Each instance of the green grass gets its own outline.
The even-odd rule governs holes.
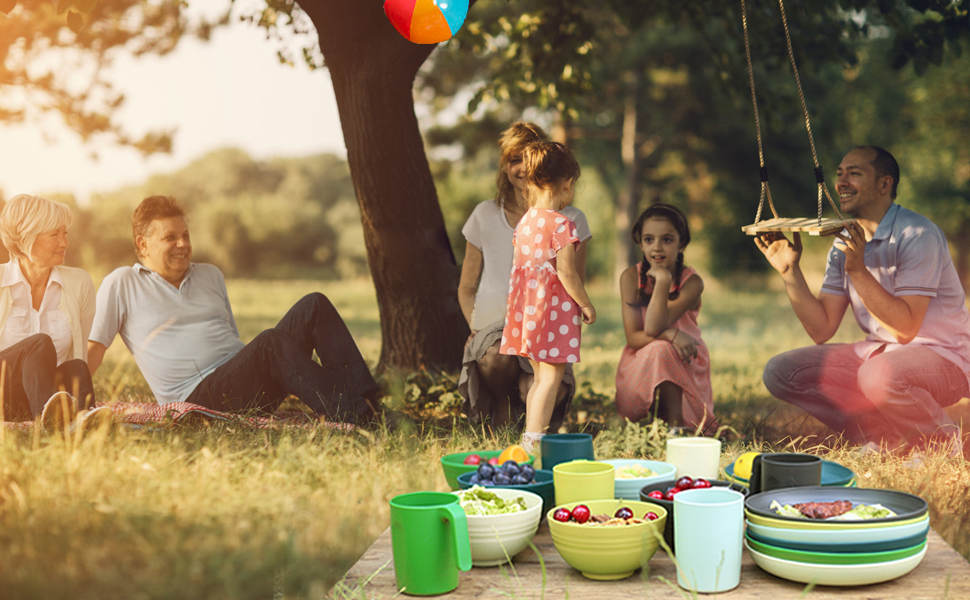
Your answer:
[[[166,431],[99,430],[81,440],[6,431],[0,434],[0,589],[4,598],[100,598],[153,599],[322,598],[389,523],[389,498],[404,492],[447,488],[437,460],[444,454],[464,450],[503,447],[516,439],[512,431],[485,433],[462,426],[446,409],[444,422],[419,422],[413,429],[387,434],[337,433],[326,430],[254,431],[224,424],[188,426]],[[919,494],[930,502],[933,527],[965,557],[970,556],[970,469],[967,462],[933,455],[921,469],[906,469],[901,458],[858,455],[825,435],[817,423],[769,396],[759,381],[764,363],[773,353],[809,343],[778,289],[730,288],[709,280],[700,322],[712,354],[715,406],[720,418],[741,435],[727,447],[725,462],[752,445],[809,449],[855,469],[863,487],[889,487]],[[614,369],[623,343],[618,302],[612,288],[598,287],[592,295],[601,319],[584,334],[583,360],[576,372],[582,385],[573,426],[597,430],[596,449],[599,456],[660,456],[665,428],[619,424],[612,405]],[[275,323],[305,292],[322,291],[334,301],[371,364],[380,354],[378,313],[369,282],[338,283],[230,281],[229,291],[244,340]],[[147,387],[119,339],[115,341],[94,381],[101,398],[147,401]],[[455,379],[432,374],[412,375],[397,394],[449,404]],[[843,327],[839,339],[852,339],[854,326]]]

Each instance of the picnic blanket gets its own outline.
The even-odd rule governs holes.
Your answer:
[[[107,407],[111,410],[113,423],[136,427],[169,427],[199,418],[225,421],[256,429],[291,428],[312,428],[320,426],[337,430],[352,431],[357,428],[352,424],[317,420],[300,411],[278,411],[271,416],[253,416],[213,410],[196,404],[185,402],[177,402],[161,405],[154,403],[137,403],[116,401],[111,403],[97,402],[94,408]],[[34,426],[33,420],[23,422],[3,422],[7,428],[29,430]]]

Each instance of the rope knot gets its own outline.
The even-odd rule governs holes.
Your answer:
[[[820,166],[815,168],[815,175],[817,183],[824,184],[825,182],[823,171],[822,167]]]
[[[759,170],[761,183],[762,182],[768,182],[769,180],[767,167],[765,166],[761,166]]]

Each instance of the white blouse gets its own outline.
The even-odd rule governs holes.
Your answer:
[[[30,286],[23,275],[17,260],[12,259],[4,271],[1,286],[9,289],[11,296],[11,307],[0,340],[0,350],[5,349],[32,335],[42,333],[50,335],[57,353],[57,363],[60,364],[68,360],[72,347],[71,325],[67,316],[59,308],[62,291],[62,279],[56,266],[52,270],[43,299],[39,310],[35,310],[32,305]]]

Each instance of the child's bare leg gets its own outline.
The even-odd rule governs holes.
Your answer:
[[[682,399],[682,388],[669,381],[665,381],[658,386],[659,396],[658,400],[663,408],[666,417],[665,421],[671,426],[680,427],[684,426]]]
[[[565,363],[540,363],[530,360],[535,374],[535,381],[529,393],[527,404],[526,422],[525,431],[535,433],[544,433],[548,426],[555,406],[561,380],[565,371]]]

